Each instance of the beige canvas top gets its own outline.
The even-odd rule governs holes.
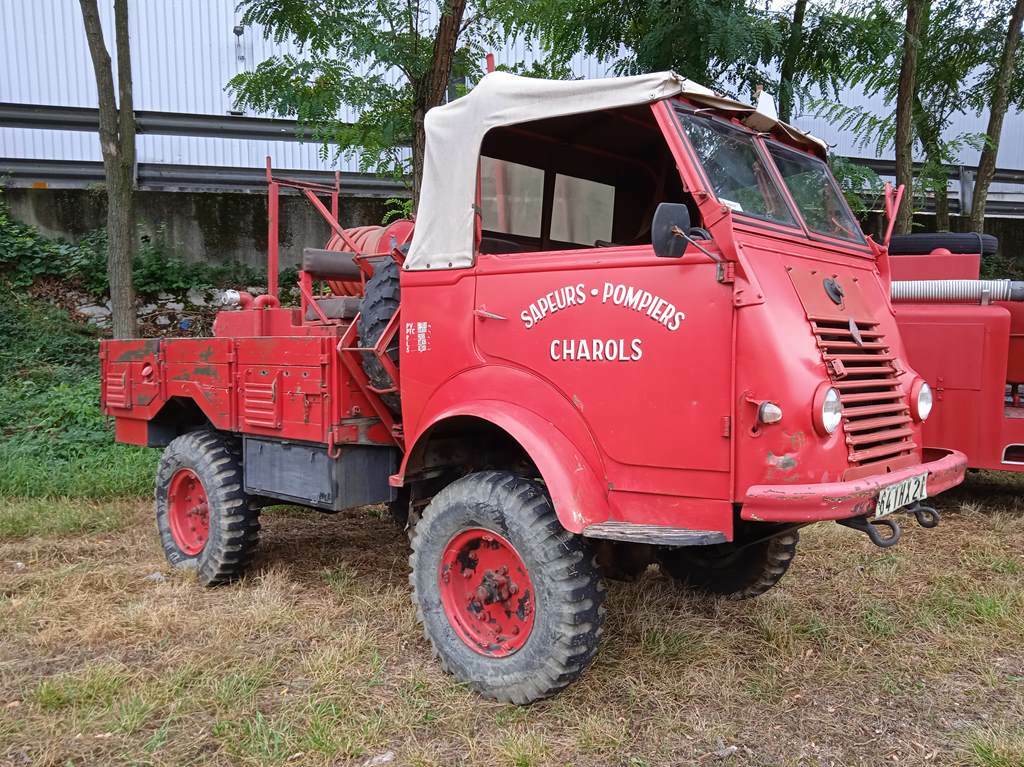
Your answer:
[[[405,263],[406,270],[464,268],[473,264],[477,170],[482,139],[493,128],[549,118],[649,103],[681,94],[702,105],[730,113],[756,131],[781,130],[789,137],[824,154],[825,144],[752,106],[717,95],[709,89],[669,71],[629,77],[563,81],[523,77],[495,71],[485,76],[469,94],[428,112],[425,119],[426,145],[421,193],[414,234]]]

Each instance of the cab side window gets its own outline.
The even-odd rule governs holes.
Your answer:
[[[591,245],[612,239],[612,228],[614,212],[615,186],[556,173],[550,236],[552,240],[583,245]]]
[[[510,234],[540,240],[541,232],[544,183],[544,170],[517,163],[486,157],[481,158],[480,169],[482,226],[484,230],[498,234]]]
[[[675,163],[649,106],[634,107],[560,117],[494,129],[485,136],[480,158],[478,252],[486,254],[554,252],[584,248],[648,245],[653,214],[659,202],[694,202],[683,189]]]

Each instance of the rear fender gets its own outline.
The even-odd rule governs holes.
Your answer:
[[[444,402],[444,408],[430,408],[431,414],[420,421],[424,425],[404,457],[399,477],[403,479],[411,456],[418,455],[435,427],[453,418],[468,416],[480,419],[500,428],[513,438],[532,460],[544,481],[561,524],[570,532],[579,533],[589,525],[607,521],[610,515],[606,483],[601,478],[603,474],[595,446],[579,415],[564,398],[534,377],[523,375],[533,380],[527,390],[519,389],[518,402],[532,402],[529,389],[539,394],[538,387],[545,390],[542,402],[554,408],[554,413],[546,409],[544,417],[526,406],[503,399],[469,400],[449,397],[447,393],[430,399]],[[564,431],[555,426],[556,421],[576,433],[577,440],[570,439]],[[459,385],[458,390],[465,392],[465,388]]]

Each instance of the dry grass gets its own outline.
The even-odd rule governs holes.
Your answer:
[[[758,600],[739,604],[687,597],[652,571],[637,584],[612,584],[604,651],[582,681],[555,699],[522,709],[483,701],[440,672],[418,631],[407,593],[405,542],[378,512],[327,517],[284,510],[266,515],[263,551],[251,578],[233,587],[205,591],[164,564],[145,500],[105,504],[61,501],[59,511],[38,502],[0,501],[0,765],[183,764],[619,765],[753,764],[760,765],[956,764],[1003,767],[1024,765],[1024,515],[1018,482],[979,474],[942,504],[948,515],[938,531],[908,530],[902,545],[884,553],[853,532],[830,524],[806,530],[795,566],[779,588]]]

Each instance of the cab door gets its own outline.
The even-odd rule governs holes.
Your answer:
[[[478,256],[474,338],[480,353],[489,364],[511,364],[530,371],[556,387],[584,417],[604,454],[617,463],[635,466],[727,472],[730,460],[732,290],[717,281],[716,265],[693,247],[680,259],[657,258],[649,245]],[[609,470],[611,482],[620,472]]]

